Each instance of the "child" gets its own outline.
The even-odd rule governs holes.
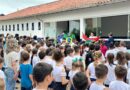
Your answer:
[[[75,58],[80,59],[81,58],[80,53],[80,47],[78,46],[74,46],[75,55],[74,56],[74,60]]]
[[[96,78],[96,82],[93,82],[91,85],[89,90],[108,90],[103,84],[107,76],[108,70],[108,69],[105,65],[101,64],[97,66],[96,66],[95,70]],[[116,90],[116,89],[115,88],[115,90]]]
[[[35,48],[33,49],[32,50],[31,62],[31,65],[34,67],[39,61],[39,59],[37,55],[38,50]]]
[[[105,82],[105,86],[109,87],[110,82],[114,81],[115,80],[116,80],[115,74],[115,70],[114,72],[116,65],[114,63],[114,54],[112,53],[108,53],[107,58],[107,63],[104,65],[106,65],[108,69],[108,73],[107,78]]]
[[[94,61],[93,56],[95,45],[94,44],[90,44],[89,47],[89,51],[87,51],[85,56],[85,60],[86,70],[88,66],[88,65]]]
[[[117,66],[115,69],[116,80],[111,82],[109,87],[110,89],[111,90],[130,90],[130,86],[123,81],[127,74],[127,69],[123,66]]]
[[[33,69],[31,65],[30,65],[28,61],[29,61],[29,56],[28,52],[24,51],[23,51],[21,55],[22,59],[23,59],[23,63],[21,65],[20,63],[20,68],[21,82],[21,90],[32,90],[32,80],[33,82],[32,77],[32,69]]]
[[[73,84],[76,90],[87,90],[88,84],[88,80],[86,76],[83,72],[79,72],[75,74],[73,78]]]
[[[73,60],[72,66],[72,70],[69,72],[69,76],[71,83],[72,84],[72,80],[75,74],[79,72],[84,72],[84,69],[82,61],[78,60]],[[71,85],[71,90],[74,90],[73,86]]]
[[[44,62],[51,65],[53,68],[55,66],[55,62],[52,57],[54,49],[53,47],[49,47],[46,51],[46,53],[45,51],[46,55],[44,59]]]
[[[88,79],[90,85],[91,83],[92,82],[96,81],[95,71],[95,67],[99,64],[100,64],[102,60],[101,61],[102,53],[99,51],[95,51],[93,55],[94,61],[95,62],[90,63],[87,69],[87,72],[86,72]]]
[[[126,58],[128,67],[129,70],[130,66],[130,53],[126,52],[128,53],[125,53]]]
[[[74,46],[75,55],[74,55],[73,59],[78,59],[79,60],[84,58],[81,57],[80,46]],[[85,60],[82,60],[82,61],[84,65],[84,69],[85,67]]]
[[[33,72],[33,78],[34,80],[37,84],[35,89],[32,90],[48,90],[48,86],[52,81],[53,79],[52,74],[52,70],[53,70],[52,66],[46,63],[39,63],[34,67]]]
[[[53,75],[55,83],[54,88],[54,90],[66,90],[66,85],[68,84],[69,80],[66,79],[66,74],[65,69],[63,63],[63,59],[64,57],[62,53],[59,49],[55,49],[54,51],[53,58],[56,62],[56,64],[53,71]]]
[[[1,56],[0,59],[0,90],[5,90],[5,77],[4,73],[1,69],[2,69],[4,60],[3,59]]]
[[[45,55],[46,55],[44,50],[41,50],[38,55],[40,59],[40,62],[44,62]]]
[[[117,59],[114,63],[117,65],[121,65],[125,67],[126,68],[128,68],[126,58],[125,53],[123,51],[119,51],[117,54],[116,59]]]
[[[64,58],[64,64],[67,70],[71,70],[72,68],[72,64],[73,56],[73,52],[74,52],[72,48],[68,47],[70,48],[67,48],[66,53],[67,51],[67,57]]]

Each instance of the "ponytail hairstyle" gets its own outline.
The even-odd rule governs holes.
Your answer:
[[[95,51],[93,54],[94,61],[94,65],[95,67],[100,63],[99,59],[103,56],[102,55],[101,51]]]
[[[82,73],[83,72],[85,71],[84,66],[82,61],[84,60],[81,58],[79,59],[77,58],[73,60],[72,66],[72,70],[76,70],[78,67]]]
[[[33,67],[33,59],[34,55],[36,55],[38,51],[38,49],[34,48],[33,50],[32,48],[32,53],[31,60],[31,64]]]
[[[64,56],[60,49],[56,48],[54,51],[53,55],[53,59],[57,62],[61,62],[62,58],[64,58]]]
[[[119,65],[125,65],[126,63],[126,57],[124,52],[120,51],[117,53],[117,55],[116,59],[117,59]]]
[[[114,54],[113,53],[109,53],[107,56],[107,60],[110,66],[113,65],[114,65]]]

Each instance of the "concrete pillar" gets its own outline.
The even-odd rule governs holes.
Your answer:
[[[85,23],[85,19],[81,18],[80,21],[80,39],[84,40],[83,39],[82,37],[83,35],[84,33],[85,35],[85,25],[86,27]]]

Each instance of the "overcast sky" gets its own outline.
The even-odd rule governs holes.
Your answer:
[[[37,5],[50,2],[55,1],[57,0],[0,0],[0,15],[1,13],[6,14],[17,11],[18,10],[28,7]]]

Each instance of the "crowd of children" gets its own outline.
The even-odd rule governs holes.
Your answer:
[[[65,42],[56,44],[54,40],[49,38],[43,39],[38,39],[32,38],[27,36],[15,37],[11,35],[7,35],[5,39],[2,35],[0,38],[0,90],[15,90],[16,88],[16,81],[19,81],[21,85],[20,84],[21,88],[20,90],[130,90],[130,55],[127,50],[125,46],[125,42],[121,41],[121,42],[110,43],[108,48],[105,44],[102,40],[100,41],[89,43],[82,42],[82,43],[77,42],[73,42],[73,44],[65,43]]]

